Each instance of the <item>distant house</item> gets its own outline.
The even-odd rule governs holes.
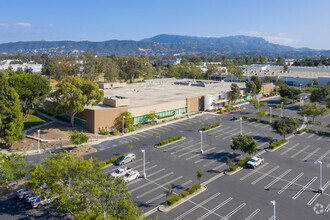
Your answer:
[[[13,71],[17,71],[18,68],[22,68],[23,70],[27,68],[31,68],[33,73],[41,73],[42,68],[42,64],[27,63],[23,63],[19,60],[4,60],[0,62],[0,70],[6,70],[10,68],[8,67],[12,67]]]
[[[165,65],[170,64],[174,64],[175,65],[180,64],[181,60],[179,59],[175,60],[164,60],[163,63]]]

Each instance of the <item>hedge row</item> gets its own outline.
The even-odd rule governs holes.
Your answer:
[[[133,132],[134,130],[135,129],[131,127],[129,128],[124,128],[124,132],[127,133]]]
[[[182,138],[182,136],[178,136],[171,138],[167,140],[161,141],[159,142],[158,146],[162,146],[173,142],[174,141],[181,140]]]
[[[269,146],[270,149],[274,149],[279,146],[289,141],[285,139],[282,139],[274,143]]]
[[[238,166],[243,167],[245,166],[247,162],[252,158],[250,157],[246,157],[246,158],[238,162]]]
[[[267,124],[271,123],[270,122],[266,120],[254,118],[250,118],[250,120],[262,123]]]
[[[235,118],[237,119],[235,120],[239,120],[240,118],[245,119],[249,119],[249,117],[247,116],[239,116]]]
[[[98,132],[100,133],[98,134],[103,135],[109,135],[109,133],[111,132],[102,130]]]
[[[183,198],[189,195],[194,193],[196,191],[201,188],[201,185],[200,184],[196,184],[194,185],[190,188],[187,190],[183,192],[179,195],[177,195],[167,200],[167,204],[170,206],[177,202]]]
[[[124,155],[120,155],[115,157],[114,157],[104,161],[98,163],[99,166],[101,167],[105,167],[107,165],[112,164],[118,160],[119,158],[123,156]]]
[[[229,167],[230,171],[235,171],[237,168],[237,166],[233,165]]]
[[[220,126],[220,123],[216,123],[208,126],[203,127],[202,130],[205,131],[216,127]]]
[[[313,133],[325,135],[330,136],[330,132],[322,131],[315,130],[311,129],[307,129],[305,128],[300,130],[296,133],[300,134],[304,132],[305,131],[307,131]]]

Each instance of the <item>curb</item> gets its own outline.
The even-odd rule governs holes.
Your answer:
[[[221,123],[219,126],[215,127],[205,131],[202,131],[202,133],[206,133],[206,132],[214,130],[223,126],[222,125]]]
[[[228,175],[232,175],[236,173],[237,172],[238,172],[244,168],[240,167],[236,167],[238,168],[234,171],[225,171],[225,174]]]
[[[159,149],[167,146],[174,143],[185,140],[186,138],[187,137],[182,137],[182,139],[178,140],[172,142],[161,146],[155,145],[154,144],[154,148]]]
[[[289,141],[287,141],[287,142],[273,149],[266,149],[267,152],[273,152],[285,145],[289,143]]]

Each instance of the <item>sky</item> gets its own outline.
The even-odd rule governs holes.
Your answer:
[[[324,0],[198,0],[84,0],[0,0],[0,43],[23,41],[32,41],[45,40],[49,41],[62,40],[70,40],[79,41],[83,40],[94,41],[102,41],[115,39],[122,40],[139,40],[161,34],[169,34],[208,37],[219,37],[237,35],[245,35],[262,37],[270,42],[299,48],[306,47],[317,49],[330,49],[330,0]]]

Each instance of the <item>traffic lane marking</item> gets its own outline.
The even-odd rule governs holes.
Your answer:
[[[151,180],[144,178],[149,181],[150,182],[148,182],[143,185],[141,185],[135,188],[130,191],[132,193],[138,190],[151,184],[152,184],[152,183],[165,178],[175,173],[173,172],[169,172],[171,173],[168,173],[152,181],[154,182],[151,182]]]
[[[291,169],[290,169],[286,171],[279,176],[277,177],[271,182],[266,186],[265,185],[264,189],[268,189],[273,185],[280,180],[286,175],[293,170]]]
[[[225,216],[224,219],[228,219],[229,218],[241,209],[247,204],[245,203],[243,203],[237,207]]]
[[[212,135],[222,131],[227,130],[231,128],[232,127],[228,126],[227,127],[214,131],[209,133],[209,135]]]
[[[227,131],[225,132],[215,136],[215,138],[216,138],[225,134],[230,133],[239,129],[235,128],[229,131]]]
[[[255,211],[250,214],[247,218],[244,219],[246,220],[250,220],[255,216],[261,211],[260,209],[256,209]]]
[[[294,158],[298,155],[303,152],[311,146],[309,145],[305,146],[305,147],[301,149],[297,152],[290,157],[293,158]]]
[[[295,145],[291,147],[287,147],[288,149],[281,153],[280,155],[283,155],[294,149],[296,147],[300,145],[300,143],[296,143]],[[284,150],[285,148],[286,147],[283,148]]]
[[[255,169],[251,172],[250,172],[241,178],[240,179],[241,181],[256,173],[257,173],[257,171],[267,166],[269,163],[264,163],[264,164]]]
[[[310,199],[308,203],[306,204],[311,205],[312,205],[317,198],[322,194],[320,193],[316,193],[318,194],[315,194],[311,200]],[[323,186],[324,192],[329,185],[330,185],[330,181],[329,181]]]
[[[230,197],[224,201],[205,214],[196,220],[202,220],[204,219],[215,212],[216,211],[228,203],[232,200],[232,197]],[[224,216],[222,219],[226,219]]]
[[[199,149],[201,148],[200,147],[192,149],[190,147],[190,151],[188,151],[180,155],[177,156],[180,157],[181,157],[186,155],[190,153],[193,153]],[[203,148],[208,146],[208,144],[205,145],[201,147],[203,147]],[[193,144],[192,146],[194,146]]]
[[[298,198],[309,186],[313,184],[317,178],[318,177],[315,177],[309,181],[301,190],[292,197],[293,200],[294,198],[294,200]]]
[[[304,158],[301,160],[305,161],[313,155],[319,150],[321,149],[319,148],[316,149],[312,152],[310,153]]]
[[[315,165],[318,161],[322,161],[330,152],[330,150],[328,150],[325,154],[321,155],[314,163]]]
[[[301,173],[291,181],[284,186],[279,192],[278,190],[278,194],[282,194],[286,189],[295,183],[298,179],[304,175],[303,171],[302,173]]]
[[[263,179],[271,173],[278,169],[280,166],[277,166],[268,171],[258,178],[251,183],[253,185],[257,183],[261,180]]]

